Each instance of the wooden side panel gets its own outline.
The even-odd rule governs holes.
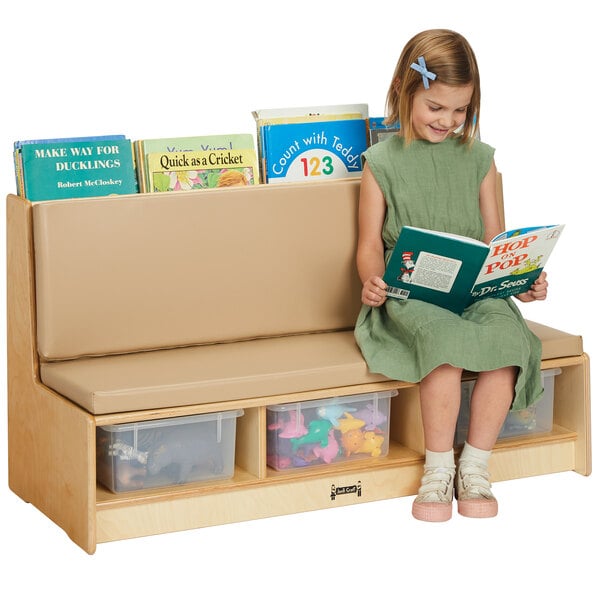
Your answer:
[[[9,486],[22,499],[34,505],[62,528],[79,545],[88,552],[95,551],[95,429],[93,417],[63,398],[50,391],[39,383],[37,359],[35,348],[34,296],[31,224],[31,205],[16,196],[9,196],[7,202],[7,325]]]
[[[590,379],[590,363],[588,355],[584,353],[574,361],[568,361],[566,366],[561,368],[562,373],[555,378],[554,423],[569,430],[577,433],[577,441],[575,445],[574,465],[573,470],[583,475],[590,475],[592,468],[591,435],[591,402]]]

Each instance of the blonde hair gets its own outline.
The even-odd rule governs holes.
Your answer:
[[[423,83],[423,75],[410,67],[411,63],[417,63],[420,56],[424,57],[427,69],[436,75],[435,82],[453,86],[473,85],[473,94],[466,112],[466,119],[462,131],[458,134],[462,143],[470,143],[477,134],[479,128],[480,90],[479,72],[475,55],[468,41],[459,33],[446,29],[434,29],[424,31],[414,36],[405,46],[397,63],[386,101],[386,124],[400,122],[400,133],[408,144],[416,138],[412,124],[412,108],[414,95]]]

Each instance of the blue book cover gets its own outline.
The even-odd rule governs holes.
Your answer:
[[[325,179],[352,177],[360,175],[362,170],[361,155],[367,148],[367,119],[344,119],[337,120],[314,121],[299,123],[284,123],[264,125],[260,129],[261,153],[264,164],[267,183],[299,181],[321,181]]]
[[[137,181],[131,140],[112,137],[108,139],[95,137],[77,141],[45,141],[38,143],[22,143],[19,149],[20,176],[23,183],[23,196],[32,201],[138,193]]]

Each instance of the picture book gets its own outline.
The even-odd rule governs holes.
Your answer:
[[[125,135],[104,135],[81,137],[51,138],[40,139],[20,140],[14,142],[13,155],[17,194],[23,197],[25,196],[24,187],[24,183],[22,173],[22,158],[21,149],[24,144],[42,144],[68,142],[76,142],[96,140],[105,141],[103,140],[125,139]]]
[[[347,115],[351,115],[365,119],[368,117],[368,105],[364,103],[356,104],[324,105],[314,106],[292,107],[262,109],[251,111],[257,125],[271,124],[289,122],[289,123],[307,120],[331,120],[337,118],[347,118]]]
[[[387,287],[387,296],[403,300],[415,299],[433,303],[460,314],[471,304],[484,298],[513,296],[527,291],[539,276],[565,225],[550,225],[510,230],[497,235],[489,245],[471,238],[430,230],[406,226],[402,228],[383,277]]]
[[[368,119],[369,137],[369,145],[372,145],[387,138],[392,135],[394,135],[400,131],[400,124],[396,123],[388,125],[384,124],[385,118],[383,117],[371,117]]]
[[[299,181],[310,181],[357,176],[362,172],[361,154],[367,149],[367,138],[366,123],[365,119],[349,119],[298,123],[265,125],[261,128],[262,150],[262,159],[264,163],[264,183],[271,183]]]
[[[225,150],[221,149],[209,151],[194,151],[151,153],[146,156],[148,174],[150,185],[149,192],[184,191],[208,188],[254,185],[259,183],[258,162],[255,149]]]
[[[14,158],[18,193],[32,201],[63,199],[77,197],[86,197],[138,193],[133,151],[131,141],[121,135],[20,141],[15,143]]]
[[[228,150],[255,149],[254,135],[248,133],[225,134],[149,139],[138,140],[134,142],[139,188],[141,192],[150,191],[150,184],[147,169],[147,156],[152,153]]]
[[[315,124],[330,121],[342,121],[361,120],[364,124],[366,137],[366,124],[368,116],[368,105],[364,103],[356,104],[324,105],[266,109],[256,110],[252,112],[257,128],[257,143],[262,183],[268,183],[276,178],[278,182],[285,181],[296,181],[300,180],[309,181],[314,177],[320,178],[324,175],[331,178],[343,176],[343,170],[340,165],[333,171],[333,165],[324,164],[325,174],[320,167],[322,157],[318,151],[311,156],[305,156],[300,162],[300,175],[292,170],[288,175],[286,166],[281,166],[286,172],[285,176],[270,171],[267,163],[274,152],[278,151],[277,141],[273,142],[273,136],[277,136],[277,140],[283,140],[283,147],[288,142],[295,145],[291,147],[283,148],[282,152],[290,151],[297,152],[300,142],[295,137],[297,131],[283,126],[288,125]],[[310,149],[312,142],[304,141],[305,149]],[[282,126],[279,130],[273,130],[272,126]],[[307,126],[302,133],[306,133],[311,126]],[[275,150],[268,146],[275,144]],[[340,126],[334,126],[337,131]],[[283,158],[289,164],[290,160]]]

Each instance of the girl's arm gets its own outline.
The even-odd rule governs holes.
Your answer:
[[[484,178],[480,187],[480,206],[484,227],[484,242],[489,243],[494,236],[502,232],[501,223],[497,204],[496,191],[496,178],[497,170],[493,160],[490,169]],[[546,273],[542,272],[539,278],[536,280],[528,291],[515,296],[521,301],[526,302],[546,299],[548,284],[546,277]]]
[[[359,276],[363,284],[361,299],[363,303],[372,306],[380,306],[386,299],[386,284],[381,278],[385,270],[384,251],[382,232],[386,211],[386,204],[384,196],[367,163],[364,164],[361,182],[358,213],[358,230],[357,263]]]
[[[493,160],[490,168],[483,180],[480,186],[479,202],[484,228],[484,242],[489,244],[493,238],[502,231],[501,222],[497,201],[496,188],[497,169]]]

